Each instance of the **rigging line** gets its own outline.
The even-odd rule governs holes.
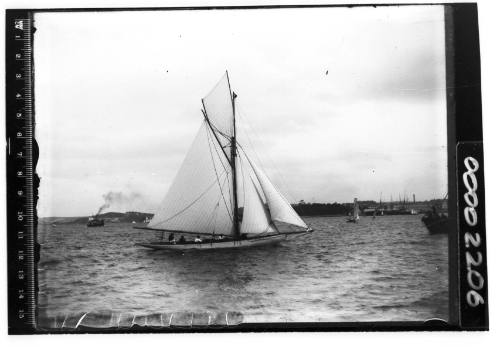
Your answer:
[[[215,168],[215,163],[212,151],[212,148],[209,142],[209,149],[215,174],[216,175],[218,184],[224,204],[226,208],[226,210],[232,222],[233,219],[229,210],[227,206],[226,199],[225,201],[224,193],[220,184],[216,167]],[[214,146],[213,140],[207,130],[207,136],[210,141]],[[227,172],[224,167],[224,166],[221,161],[221,165],[222,164],[227,178]],[[221,160],[220,157],[219,156],[219,160]]]
[[[224,180],[222,185],[222,189],[227,186],[226,185],[227,183],[229,186],[229,177],[226,173],[226,178]],[[226,210],[230,216],[231,222],[232,220],[231,215],[228,210],[229,210],[228,205],[227,207],[226,202],[223,195],[221,195],[222,200],[223,199],[226,209]],[[218,202],[219,203],[220,201],[220,197]]]
[[[276,187],[269,178],[267,174],[261,169],[262,174],[266,177],[270,184],[274,189],[280,196],[280,197],[286,201],[288,200],[283,196],[283,195]],[[252,164],[249,157],[243,148],[240,146],[241,149],[245,155],[250,164],[251,167],[254,173],[257,177],[258,180],[258,176],[255,169]],[[262,184],[261,185],[262,187]]]
[[[250,122],[247,122],[246,118],[247,117],[243,115],[243,112],[240,105],[238,112],[238,114],[241,119],[241,123],[249,127],[252,132],[256,134],[258,133],[251,127]],[[255,154],[257,154],[257,152],[255,149],[255,147],[250,135],[248,133],[246,128],[245,127],[241,127],[242,130],[249,142],[251,147]],[[260,165],[263,166],[261,161],[259,157],[256,155],[257,160],[258,160]]]
[[[214,221],[214,231],[215,233],[215,228],[217,224],[217,215],[216,211],[219,207],[221,198],[223,198],[223,195],[221,195],[215,206],[213,211],[213,215],[212,217]],[[229,180],[228,180],[226,176],[226,178],[222,184],[222,187],[225,187]],[[226,212],[228,209],[226,205],[226,207]],[[231,216],[228,217],[231,219]],[[232,220],[231,221],[232,223]]]
[[[210,135],[210,139],[214,147],[215,152],[218,157],[221,164],[226,174],[226,175],[231,173],[231,170],[226,168],[225,164],[224,166],[224,161],[222,160],[220,155],[218,151],[217,152],[217,148],[214,143],[213,140]],[[223,153],[224,152],[224,148],[222,148]]]
[[[274,162],[270,156],[266,156],[268,161],[270,162],[274,169],[277,174],[280,181],[283,186],[292,199],[292,200],[297,201],[297,199],[291,194],[290,189],[288,189],[289,185],[284,177],[281,173],[277,168],[277,166]],[[260,144],[264,144],[262,140],[258,134],[252,126],[250,122],[247,121],[247,118],[243,111],[240,105],[238,112],[238,114],[243,122],[242,123],[247,125],[249,129],[256,136],[254,136]],[[258,155],[253,142],[250,135],[248,134],[246,128],[242,127],[243,131],[249,142],[261,167],[265,167],[264,166]]]
[[[246,197],[245,182],[245,178],[243,172],[243,165],[242,161],[241,156],[238,155],[238,159],[240,166],[241,173],[241,177],[243,192],[243,206],[245,206]],[[237,151],[238,153],[238,150]]]
[[[206,128],[207,136],[207,137],[213,145],[216,153],[223,168],[226,173],[226,174],[230,171],[228,170],[227,170],[223,160],[221,158],[218,151],[217,152],[217,147],[213,141],[212,136],[211,138],[210,133]],[[225,154],[224,149],[225,148],[221,146],[221,148],[224,154]],[[210,143],[209,145],[209,149],[211,150]],[[213,158],[213,156],[212,158],[212,162],[214,163]],[[212,152],[211,152],[211,156],[212,156]],[[217,176],[217,171],[216,174]],[[215,134],[214,136],[216,136]]]
[[[219,200],[213,209],[211,214],[212,216],[210,220],[209,221],[208,226],[210,226],[212,222],[214,222],[213,226],[213,230],[215,230],[216,222],[216,217],[217,215],[216,210],[218,209],[220,201],[220,198]],[[211,229],[209,228],[208,228],[206,229]]]
[[[203,192],[191,203],[183,209],[172,216],[168,218],[157,223],[156,224],[156,225],[161,224],[167,222],[172,219],[176,217],[184,212],[198,201],[217,183],[218,179],[217,179]]]
[[[263,207],[267,217],[269,221],[269,223],[265,231],[266,232],[272,225],[278,233],[280,233],[278,229],[275,225],[272,219],[270,210],[269,203],[265,204],[264,200],[258,191],[257,186],[253,178],[249,175],[251,183],[252,183],[258,198]],[[255,179],[258,181],[258,178]],[[257,183],[260,185],[260,182]],[[264,196],[265,198],[265,195],[263,191]],[[263,189],[262,187],[261,185],[261,189]],[[250,162],[249,165],[251,166]]]
[[[209,227],[206,229],[210,229],[210,225],[212,222],[213,220],[213,229],[214,231],[212,232],[213,234],[217,225],[216,223],[217,221],[217,217],[218,213],[216,212],[220,205],[220,201],[222,197],[222,194],[221,197],[220,197],[211,213],[212,216],[208,224]],[[225,179],[222,185],[222,187],[226,187],[224,186],[229,182],[227,181],[229,180]],[[227,211],[227,206],[226,209]]]
[[[219,145],[222,149],[225,157],[228,161],[230,163],[231,161],[227,155],[224,150],[224,148],[221,143],[215,132],[206,112],[206,111],[203,99],[202,100],[203,109],[202,111],[205,121],[208,125],[210,129],[214,134]]]
[[[299,218],[303,223],[307,225],[297,213],[290,204],[280,191],[276,188],[269,178],[265,172],[261,170],[262,174],[266,177],[269,183],[283,200],[285,201],[288,206]],[[257,174],[247,154],[244,149],[240,146],[240,148],[245,155],[250,164],[251,167],[258,180],[261,187],[262,189],[262,184],[261,184]],[[265,193],[263,189],[264,195]],[[267,196],[266,199],[267,201]]]
[[[230,172],[226,172],[226,179],[228,183],[228,187],[229,197],[233,196],[232,195],[232,187],[233,186],[229,185],[230,176]],[[229,204],[232,210],[233,206],[233,203],[230,199]]]
[[[213,129],[223,137],[227,140],[231,140],[231,137],[228,135],[224,133],[220,130],[214,125],[212,124]]]
[[[227,170],[226,169],[222,160],[210,135],[208,131],[207,130],[207,135],[210,140],[214,146],[215,151],[224,170],[226,174],[226,178],[225,183],[227,179],[228,181],[229,179],[229,171]],[[215,162],[213,158],[212,150],[209,143],[209,149],[211,154],[212,160],[213,166],[217,176],[217,171],[215,167]],[[219,183],[219,187],[221,191],[221,196],[223,197],[226,208],[228,211],[228,208],[226,200],[225,200],[223,191]],[[231,215],[229,212],[229,211],[227,212]],[[224,182],[224,184],[223,187],[225,184]]]
[[[263,199],[257,188],[256,184],[250,173],[249,172],[248,177],[249,181],[248,184],[251,184],[255,190],[257,197],[262,205],[265,211],[264,212],[266,215],[269,221],[268,225],[263,233],[267,233],[270,227],[273,226],[277,233],[280,233],[277,227],[275,227],[270,215],[270,213],[269,206],[265,204]],[[240,166],[242,167],[242,171],[243,173],[243,166],[242,157],[243,157],[238,149],[237,149],[239,156]],[[253,169],[246,153],[244,153],[246,157],[251,169],[253,170]],[[245,177],[242,173],[242,177],[243,184],[245,184]],[[243,148],[240,149],[244,152]],[[257,183],[260,185],[260,182]],[[242,216],[245,217],[245,214]],[[262,187],[261,185],[261,189],[263,189]],[[245,201],[245,197],[244,195],[244,199]],[[255,175],[255,170],[254,173]],[[244,192],[245,194],[245,189]]]
[[[218,133],[227,140],[231,140],[231,137],[223,132],[217,128],[217,126],[213,124],[214,123],[210,121],[207,113],[207,122],[209,122],[211,127],[213,128],[215,134],[216,131]]]
[[[212,213],[213,213],[213,217],[212,217],[214,221],[213,232],[214,233],[215,233],[215,229],[217,224],[217,217],[218,213],[216,211],[220,205],[220,201],[223,196],[221,194],[221,196],[217,202],[217,203]],[[226,183],[228,183],[228,180],[226,175],[226,178],[223,183],[222,187],[225,187]],[[226,205],[226,209],[227,211],[227,207]],[[232,223],[232,220],[231,221]]]

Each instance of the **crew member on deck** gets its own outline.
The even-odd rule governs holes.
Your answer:
[[[174,233],[170,233],[168,239],[169,243],[175,243],[175,237]]]
[[[202,240],[198,234],[194,240],[195,243],[202,243]]]
[[[180,240],[179,238],[179,243],[183,244],[184,242],[185,244],[185,239],[184,235],[181,235]]]

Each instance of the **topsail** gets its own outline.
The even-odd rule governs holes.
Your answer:
[[[307,226],[280,192],[274,186],[264,172],[254,164],[239,145],[236,139],[237,129],[235,118],[235,95],[231,90],[227,72],[208,95],[202,99],[204,120],[175,178],[148,227],[154,229],[205,234],[230,235],[237,238],[242,234],[262,234],[279,233],[273,221],[277,221],[305,228]]]

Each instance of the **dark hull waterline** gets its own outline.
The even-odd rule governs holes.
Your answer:
[[[422,221],[428,230],[430,234],[447,234],[449,230],[450,224],[450,222],[448,218],[443,216],[444,217],[434,217],[424,216],[423,218],[422,216]]]
[[[206,250],[225,249],[246,248],[251,247],[273,245],[286,240],[299,237],[308,234],[305,232],[301,233],[291,234],[280,234],[237,240],[222,240],[206,241],[199,243],[192,242],[178,243],[172,243],[164,241],[145,243],[136,243],[136,245],[152,249],[161,250],[183,251],[190,250]]]
[[[92,220],[87,223],[87,227],[100,227],[104,226],[104,220]]]

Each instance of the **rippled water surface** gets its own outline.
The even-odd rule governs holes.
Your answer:
[[[200,312],[240,311],[246,322],[413,320],[423,320],[435,317],[448,319],[448,256],[446,235],[429,235],[418,216],[385,216],[376,218],[362,217],[358,224],[346,223],[344,217],[313,217],[304,219],[317,231],[305,237],[287,241],[277,246],[233,250],[178,253],[150,250],[134,246],[134,242],[155,239],[150,232],[133,229],[131,224],[109,224],[102,228],[88,228],[83,225],[40,226],[39,237],[42,246],[41,259],[39,266],[40,290],[45,294],[43,304],[48,315],[108,309],[119,312],[142,314],[185,311]]]

